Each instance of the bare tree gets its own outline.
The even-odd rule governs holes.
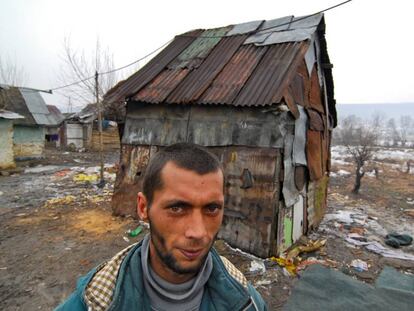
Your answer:
[[[117,80],[116,72],[111,72],[114,68],[114,57],[107,47],[103,49],[98,38],[94,50],[88,57],[84,50],[78,52],[73,46],[69,37],[65,37],[63,47],[63,54],[61,57],[63,64],[60,74],[59,79],[62,84],[71,84],[72,82],[81,81],[80,83],[72,85],[66,88],[62,89],[61,93],[68,98],[83,105],[96,102],[95,87],[95,81],[93,78],[96,72],[100,73],[99,78],[99,89],[98,91],[101,101],[103,96],[110,88],[116,84]]]
[[[400,125],[399,130],[401,141],[402,146],[405,146],[407,142],[408,136],[409,130],[410,132],[411,125],[413,122],[411,116],[407,115],[400,117]]]
[[[390,143],[391,146],[397,146],[399,141],[401,140],[400,134],[397,128],[396,122],[394,118],[390,118],[387,123],[388,133],[387,137],[388,136]],[[392,140],[392,144],[391,142]]]
[[[5,59],[5,58],[0,56],[0,83],[5,84],[12,86],[23,86],[26,82],[27,84],[28,77],[26,73],[23,68],[18,66],[16,62],[11,60],[10,58]]]
[[[347,152],[352,158],[355,164],[355,180],[352,192],[358,195],[361,185],[361,181],[365,174],[364,165],[371,160],[375,152],[375,146],[376,146],[379,134],[379,124],[375,118],[374,118],[373,122],[367,123],[358,122],[358,118],[351,116],[344,119],[338,130],[337,128],[340,143],[346,147]]]

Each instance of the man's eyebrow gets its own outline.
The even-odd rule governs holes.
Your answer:
[[[213,201],[208,203],[203,206],[206,207],[214,205],[217,205],[221,207],[225,206],[224,205],[224,201],[218,200],[220,201]]]
[[[192,207],[192,203],[191,205],[189,202],[181,200],[170,200],[166,202],[165,202],[164,206],[167,207],[177,206],[186,207]]]

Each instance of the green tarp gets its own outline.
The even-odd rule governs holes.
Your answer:
[[[396,310],[401,311],[410,310],[414,310],[414,276],[401,273],[394,269],[389,267],[384,268],[377,280],[375,286],[364,283],[333,269],[326,268],[320,265],[312,265],[302,275],[283,309],[285,311],[326,310],[345,311],[365,311],[369,310],[382,311]]]

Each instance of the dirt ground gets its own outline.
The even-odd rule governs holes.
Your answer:
[[[77,278],[128,245],[141,239],[146,231],[133,238],[128,236],[127,231],[135,229],[140,223],[132,218],[120,218],[111,216],[110,201],[118,156],[117,152],[109,153],[105,156],[107,182],[104,188],[97,188],[95,180],[87,180],[96,173],[98,155],[91,153],[82,153],[47,150],[46,158],[42,161],[21,164],[33,166],[25,172],[0,177],[0,310],[52,310],[73,291]],[[384,160],[381,164],[379,178],[364,177],[360,196],[351,195],[353,175],[333,174],[330,183],[327,214],[334,214],[339,211],[355,212],[365,216],[379,226],[357,228],[353,225],[348,227],[332,219],[323,221],[319,229],[309,235],[311,239],[327,239],[325,247],[302,256],[311,260],[318,260],[368,283],[372,283],[384,265],[390,265],[409,273],[414,273],[414,261],[385,258],[362,247],[353,247],[344,241],[344,234],[354,230],[370,238],[381,240],[384,232],[399,231],[414,235],[414,215],[409,214],[414,198],[414,175],[399,172],[394,166],[401,164]],[[224,241],[216,241],[216,248],[245,273],[247,277],[263,296],[271,310],[280,310],[288,298],[293,287],[300,278],[288,274],[286,270],[270,260],[261,261],[254,257],[231,248]],[[359,272],[349,265],[355,259],[361,259],[369,264],[368,271]],[[332,171],[346,170],[352,173],[352,165],[333,163]],[[265,271],[250,271],[252,261],[258,261],[265,265]],[[404,252],[414,255],[414,245],[404,247]]]

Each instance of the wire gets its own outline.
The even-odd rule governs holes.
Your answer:
[[[329,7],[325,9],[312,14],[295,19],[297,20],[293,20],[278,25],[265,28],[261,29],[257,29],[246,33],[244,34],[250,35],[257,32],[260,32],[260,34],[265,34],[274,32],[275,31],[270,31],[266,32],[265,30],[269,30],[275,28],[287,25],[291,25],[293,23],[312,17],[321,13],[323,13],[338,7],[346,4],[347,3],[352,1],[353,0],[349,0],[342,2],[333,6]],[[176,37],[186,37],[205,38],[221,38],[226,37],[226,35],[216,36],[200,36],[181,34],[183,35],[179,35]]]
[[[346,4],[347,3],[353,0],[347,0],[325,9],[309,15],[274,26],[252,31],[245,34],[249,34],[249,35],[253,33],[260,32],[260,34],[264,34],[274,32],[272,31],[266,31],[274,28],[292,24],[293,23],[297,22],[328,11]],[[156,49],[144,56],[124,66],[107,71],[106,72],[98,73],[99,75],[103,75],[115,72],[124,69],[133,65],[139,62],[155,53],[173,41],[173,38]],[[45,92],[50,92],[65,88],[82,83],[91,79],[95,78],[95,74],[91,76],[86,78],[75,82],[53,88]],[[175,37],[183,37],[204,38],[222,38],[226,35],[218,36],[199,36],[182,34]]]
[[[170,43],[174,39],[170,39],[170,40],[163,44],[163,45],[152,51],[146,55],[138,59],[133,62],[121,67],[110,70],[105,72],[99,73],[97,74],[99,75],[103,75],[115,72],[124,69],[133,65],[141,61],[155,53]],[[49,90],[50,92],[65,88],[82,83],[91,79],[95,78],[95,74],[91,76],[86,78],[72,83],[53,88]]]
[[[155,50],[146,55],[139,59],[131,63],[121,67],[111,70],[110,70],[106,72],[99,73],[100,75],[105,74],[107,74],[121,70],[133,65],[139,62],[153,54],[163,48],[167,45],[173,41],[173,39],[170,39],[169,41],[165,43],[161,46]]]

